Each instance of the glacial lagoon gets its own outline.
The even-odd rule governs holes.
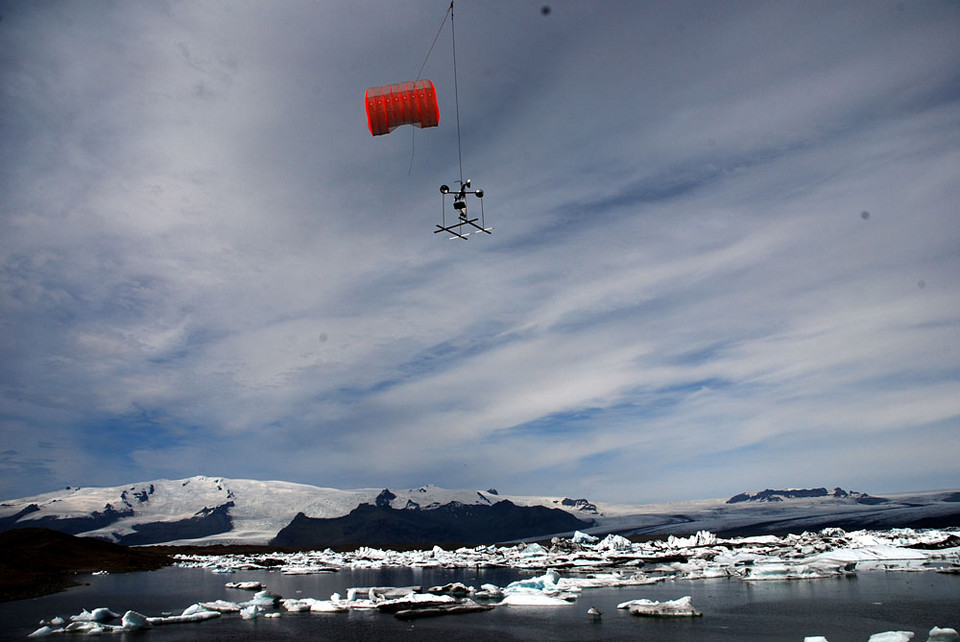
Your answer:
[[[255,597],[257,588],[305,605],[313,600],[342,608],[342,612],[291,611],[292,603],[278,601],[249,618],[235,612],[199,622],[171,624],[138,631],[109,633],[114,640],[245,640],[278,639],[343,640],[677,640],[795,640],[822,635],[830,642],[863,640],[881,632],[910,631],[915,642],[923,642],[934,627],[960,628],[960,548],[955,546],[957,533],[900,531],[847,533],[831,529],[801,536],[722,539],[708,533],[639,544],[620,538],[556,542],[554,547],[525,546],[402,552],[367,549],[347,553],[321,552],[287,555],[184,557],[179,565],[149,572],[83,576],[82,585],[54,595],[0,604],[0,638],[24,639],[46,622],[105,606],[118,614],[133,611],[151,617],[178,615],[196,602],[243,604]],[[389,599],[383,589],[369,591],[366,587],[441,587],[455,582],[471,588],[471,598],[499,605],[485,611],[405,621],[373,607]],[[663,603],[686,597],[701,615],[694,617],[638,617],[618,605],[642,599]],[[259,584],[253,591],[230,587],[239,583]]]
[[[289,639],[334,640],[599,640],[626,639],[691,641],[718,640],[803,640],[805,636],[822,635],[832,642],[867,640],[871,634],[893,630],[915,631],[916,642],[923,642],[932,626],[960,626],[960,576],[935,573],[894,573],[870,571],[847,577],[802,581],[743,582],[730,578],[693,581],[668,581],[649,586],[590,589],[569,605],[553,607],[501,607],[485,612],[405,622],[374,610],[339,613],[282,613],[280,618],[245,620],[234,614],[202,622],[154,628],[148,631],[115,635],[109,639],[147,641]],[[5,639],[26,639],[42,619],[75,614],[104,605],[118,612],[132,610],[147,614],[178,613],[199,600],[241,600],[253,595],[225,587],[225,577],[202,569],[167,568],[156,571],[86,577],[86,585],[41,598],[0,604],[0,634]],[[434,586],[456,581],[476,585],[487,583],[502,585],[531,574],[508,569],[464,570],[391,568],[375,570],[347,570],[329,574],[296,576],[267,571],[246,571],[229,577],[262,582],[267,588],[286,597],[328,597],[357,586]],[[638,618],[616,608],[617,604],[632,599],[671,600],[688,594],[703,617],[675,619]],[[598,621],[586,613],[593,606],[603,613]]]

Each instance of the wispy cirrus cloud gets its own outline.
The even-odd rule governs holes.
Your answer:
[[[647,501],[729,494],[758,486],[842,484],[876,492],[954,484],[960,344],[960,229],[956,224],[960,138],[958,11],[951,3],[818,5],[554,4],[549,16],[505,2],[457,5],[457,34],[464,171],[483,189],[494,236],[457,244],[430,233],[441,206],[437,186],[459,177],[448,32],[443,34],[424,71],[440,88],[440,128],[370,138],[361,107],[364,88],[413,77],[446,6],[244,5],[228,10],[214,3],[107,6],[95,3],[0,4],[0,138],[6,153],[0,165],[0,387],[4,442],[0,494],[13,497],[69,483],[88,485],[197,474],[286,479],[328,486],[501,486],[517,493],[589,494],[601,500]]]

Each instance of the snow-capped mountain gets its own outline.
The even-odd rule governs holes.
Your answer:
[[[732,498],[631,506],[568,498],[500,495],[496,490],[452,490],[429,486],[410,489],[365,489],[343,490],[277,481],[238,480],[199,476],[181,480],[158,480],[108,488],[71,488],[0,503],[0,530],[36,526],[128,544],[267,544],[294,523],[302,538],[304,525],[328,538],[332,528],[343,530],[345,525],[368,527],[373,516],[384,524],[403,524],[404,536],[428,537],[429,528],[453,534],[447,525],[458,520],[512,519],[512,526],[495,531],[497,539],[538,538],[575,530],[599,534],[690,534],[704,529],[719,533],[799,532],[837,525],[848,529],[867,528],[960,526],[960,491],[936,491],[879,497],[837,488],[767,490],[736,495]]]
[[[372,489],[343,490],[277,481],[236,480],[219,477],[198,476],[181,480],[159,480],[109,488],[71,488],[0,503],[0,531],[27,526],[43,527],[78,535],[91,536],[131,545],[163,543],[180,544],[265,544],[272,539],[299,514],[316,519],[344,518],[362,504],[397,510],[428,511],[450,505],[472,505],[491,506],[505,500],[519,507],[544,507],[591,519],[598,511],[589,501],[562,498],[499,496],[496,490],[451,490],[430,486],[402,490]],[[588,521],[573,528],[592,524]]]

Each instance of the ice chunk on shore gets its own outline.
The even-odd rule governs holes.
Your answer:
[[[685,596],[676,600],[660,602],[642,599],[625,602],[618,605],[618,609],[628,608],[631,614],[639,616],[666,617],[681,617],[702,616],[702,613],[693,608],[691,596]]]

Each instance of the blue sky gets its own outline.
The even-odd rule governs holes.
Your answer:
[[[464,0],[456,5],[457,65],[464,175],[482,189],[492,236],[456,242],[431,233],[442,208],[438,185],[459,179],[450,23],[446,23],[422,74],[438,86],[441,126],[371,137],[367,129],[362,96],[368,87],[414,79],[444,16],[445,2],[90,2],[0,2],[0,496],[12,498],[72,485],[108,485],[197,474],[294,481],[341,488],[439,486],[632,502],[718,497],[766,487],[835,485],[875,493],[960,486],[960,19],[957,2],[549,2]]]

